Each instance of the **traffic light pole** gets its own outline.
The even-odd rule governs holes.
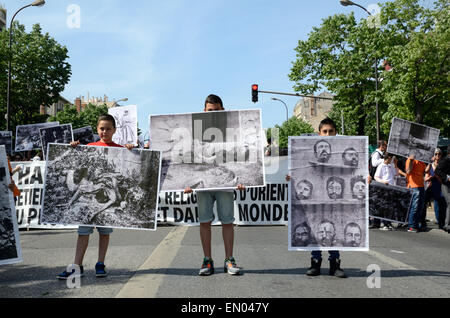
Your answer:
[[[286,93],[280,92],[264,91],[258,90],[258,93],[260,93],[274,94],[283,95],[292,96],[305,97],[319,99],[333,100],[333,98],[325,97],[321,97],[308,95],[304,95],[296,93]]]

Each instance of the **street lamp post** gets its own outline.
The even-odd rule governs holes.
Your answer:
[[[121,105],[118,105],[119,102],[124,101],[124,102],[128,101],[128,98],[123,98],[119,100],[114,102],[112,106],[110,107],[117,107]]]
[[[378,59],[379,58],[375,57],[375,84],[376,94],[375,98],[376,104],[376,123],[377,141],[381,140],[380,139],[380,126],[379,113],[378,98],[377,94],[378,90]],[[363,9],[369,16],[373,16],[372,15],[367,9],[360,5],[349,0],[340,0],[341,5],[346,6],[350,6],[352,5],[357,6]]]
[[[270,99],[274,100],[279,101],[283,103],[286,109],[286,121],[288,121],[288,115],[289,111],[288,113],[288,108],[285,102],[280,99],[273,97]]]
[[[19,12],[28,7],[33,6],[42,6],[45,4],[45,0],[37,0],[32,3],[25,6],[19,9],[13,16],[10,23],[9,36],[9,52],[8,71],[7,92],[7,111],[6,116],[7,121],[6,130],[9,131],[10,125],[10,120],[11,104],[10,100],[11,90],[11,79],[12,57],[12,27],[14,19]]]

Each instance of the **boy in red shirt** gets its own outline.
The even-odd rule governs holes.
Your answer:
[[[116,125],[114,117],[108,114],[100,116],[97,123],[97,132],[100,138],[100,141],[88,144],[87,146],[121,147],[123,146],[117,144],[112,141],[112,137],[116,131]],[[99,242],[98,261],[95,267],[97,277],[106,277],[107,275],[104,262],[109,244],[109,237],[113,230],[112,228],[98,227],[97,230],[99,233]],[[77,243],[74,264],[80,267],[80,271],[79,273],[80,277],[84,276],[82,263],[89,243],[89,235],[93,233],[93,227],[79,226]],[[76,271],[72,269],[72,272],[65,271],[57,275],[57,279],[67,279]],[[75,141],[69,144],[73,147],[79,146],[80,142]],[[131,143],[124,146],[130,150],[135,147]]]

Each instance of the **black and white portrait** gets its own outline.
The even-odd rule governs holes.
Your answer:
[[[0,131],[0,145],[1,145],[5,146],[6,154],[8,155],[12,155],[12,132],[10,131]]]
[[[5,148],[3,145],[0,145],[0,265],[5,264],[17,263],[22,261],[22,257],[19,236],[15,207],[12,193],[8,186],[11,183]]]
[[[368,137],[358,137],[339,136],[328,137],[318,136],[301,136],[299,137],[289,137],[289,171],[291,185],[289,193],[290,199],[289,235],[290,239],[289,250],[368,250],[368,190],[364,176],[368,175]],[[295,229],[301,224],[307,224],[311,230],[311,240],[315,245],[301,245],[295,242]],[[349,226],[348,230],[353,232],[355,228],[359,228],[361,236],[357,239],[348,241],[345,230],[347,224],[357,224],[357,226]]]
[[[342,157],[344,165],[348,166],[357,167],[359,162],[359,155],[357,151],[352,147],[345,149],[343,155],[342,153]]]
[[[325,140],[318,140],[314,145],[314,151],[315,157],[319,163],[327,163],[331,157],[331,146],[329,142]]]
[[[81,127],[83,128],[74,129],[73,132],[73,137],[74,141],[78,141],[83,145],[87,145],[87,144],[95,142],[94,140],[94,136],[93,131],[91,126]]]
[[[360,225],[354,222],[350,222],[345,226],[344,231],[344,246],[349,247],[358,247],[361,245],[362,237],[362,231]]]
[[[109,147],[83,146],[72,147],[67,145],[49,144],[48,160],[45,181],[43,210],[41,216],[41,223],[98,226],[118,228],[155,230],[161,155],[159,151],[137,149],[129,150],[125,148]]]
[[[307,222],[303,222],[296,225],[292,232],[292,245],[294,246],[303,247],[312,246],[316,245],[316,243],[311,229]]]
[[[345,185],[345,180],[342,178],[334,176],[327,178],[326,186],[327,194],[330,199],[342,199],[343,197]]]
[[[39,128],[42,147],[42,151],[45,159],[47,152],[47,145],[50,143],[68,144],[73,141],[72,125],[70,124],[61,125],[52,127],[43,128]]]
[[[248,187],[255,186],[261,186],[265,185],[264,174],[262,132],[260,110],[245,110],[241,111],[221,111],[186,114],[150,116],[150,137],[152,148],[163,152],[161,183],[161,191],[182,190],[188,187],[195,189],[216,189],[235,188],[239,183]]]
[[[387,152],[405,157],[409,157],[410,155],[414,155],[415,159],[421,161],[429,163],[434,154],[434,150],[436,149],[440,132],[439,129],[434,128],[397,118],[393,118],[390,133],[387,149]]]
[[[298,181],[295,186],[295,193],[298,199],[301,200],[306,200],[311,198],[313,191],[313,184],[309,181],[305,179]]]
[[[16,127],[16,136],[15,151],[17,152],[34,150],[38,150],[42,149],[40,132],[40,128],[46,128],[58,126],[60,122],[48,122],[44,123],[25,125],[21,125]]]
[[[375,218],[387,220],[405,224],[408,223],[408,213],[412,198],[412,190],[405,187],[391,185],[387,185],[377,182],[371,182],[369,186],[369,208],[370,216]]]
[[[108,109],[108,113],[114,117],[116,122],[116,132],[113,137],[113,142],[122,145],[130,144],[137,145],[138,136],[137,133],[137,105],[131,105],[129,106],[121,106],[110,108]]]
[[[352,192],[352,197],[356,199],[363,200],[366,198],[366,179],[362,176],[356,176],[351,178],[350,183],[351,188]]]

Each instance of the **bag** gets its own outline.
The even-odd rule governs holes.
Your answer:
[[[379,153],[377,149],[375,152],[373,152],[369,159],[369,174],[373,180],[377,169],[377,167],[374,167],[372,164],[372,159],[373,155],[377,152]],[[381,153],[380,155],[382,155]]]

